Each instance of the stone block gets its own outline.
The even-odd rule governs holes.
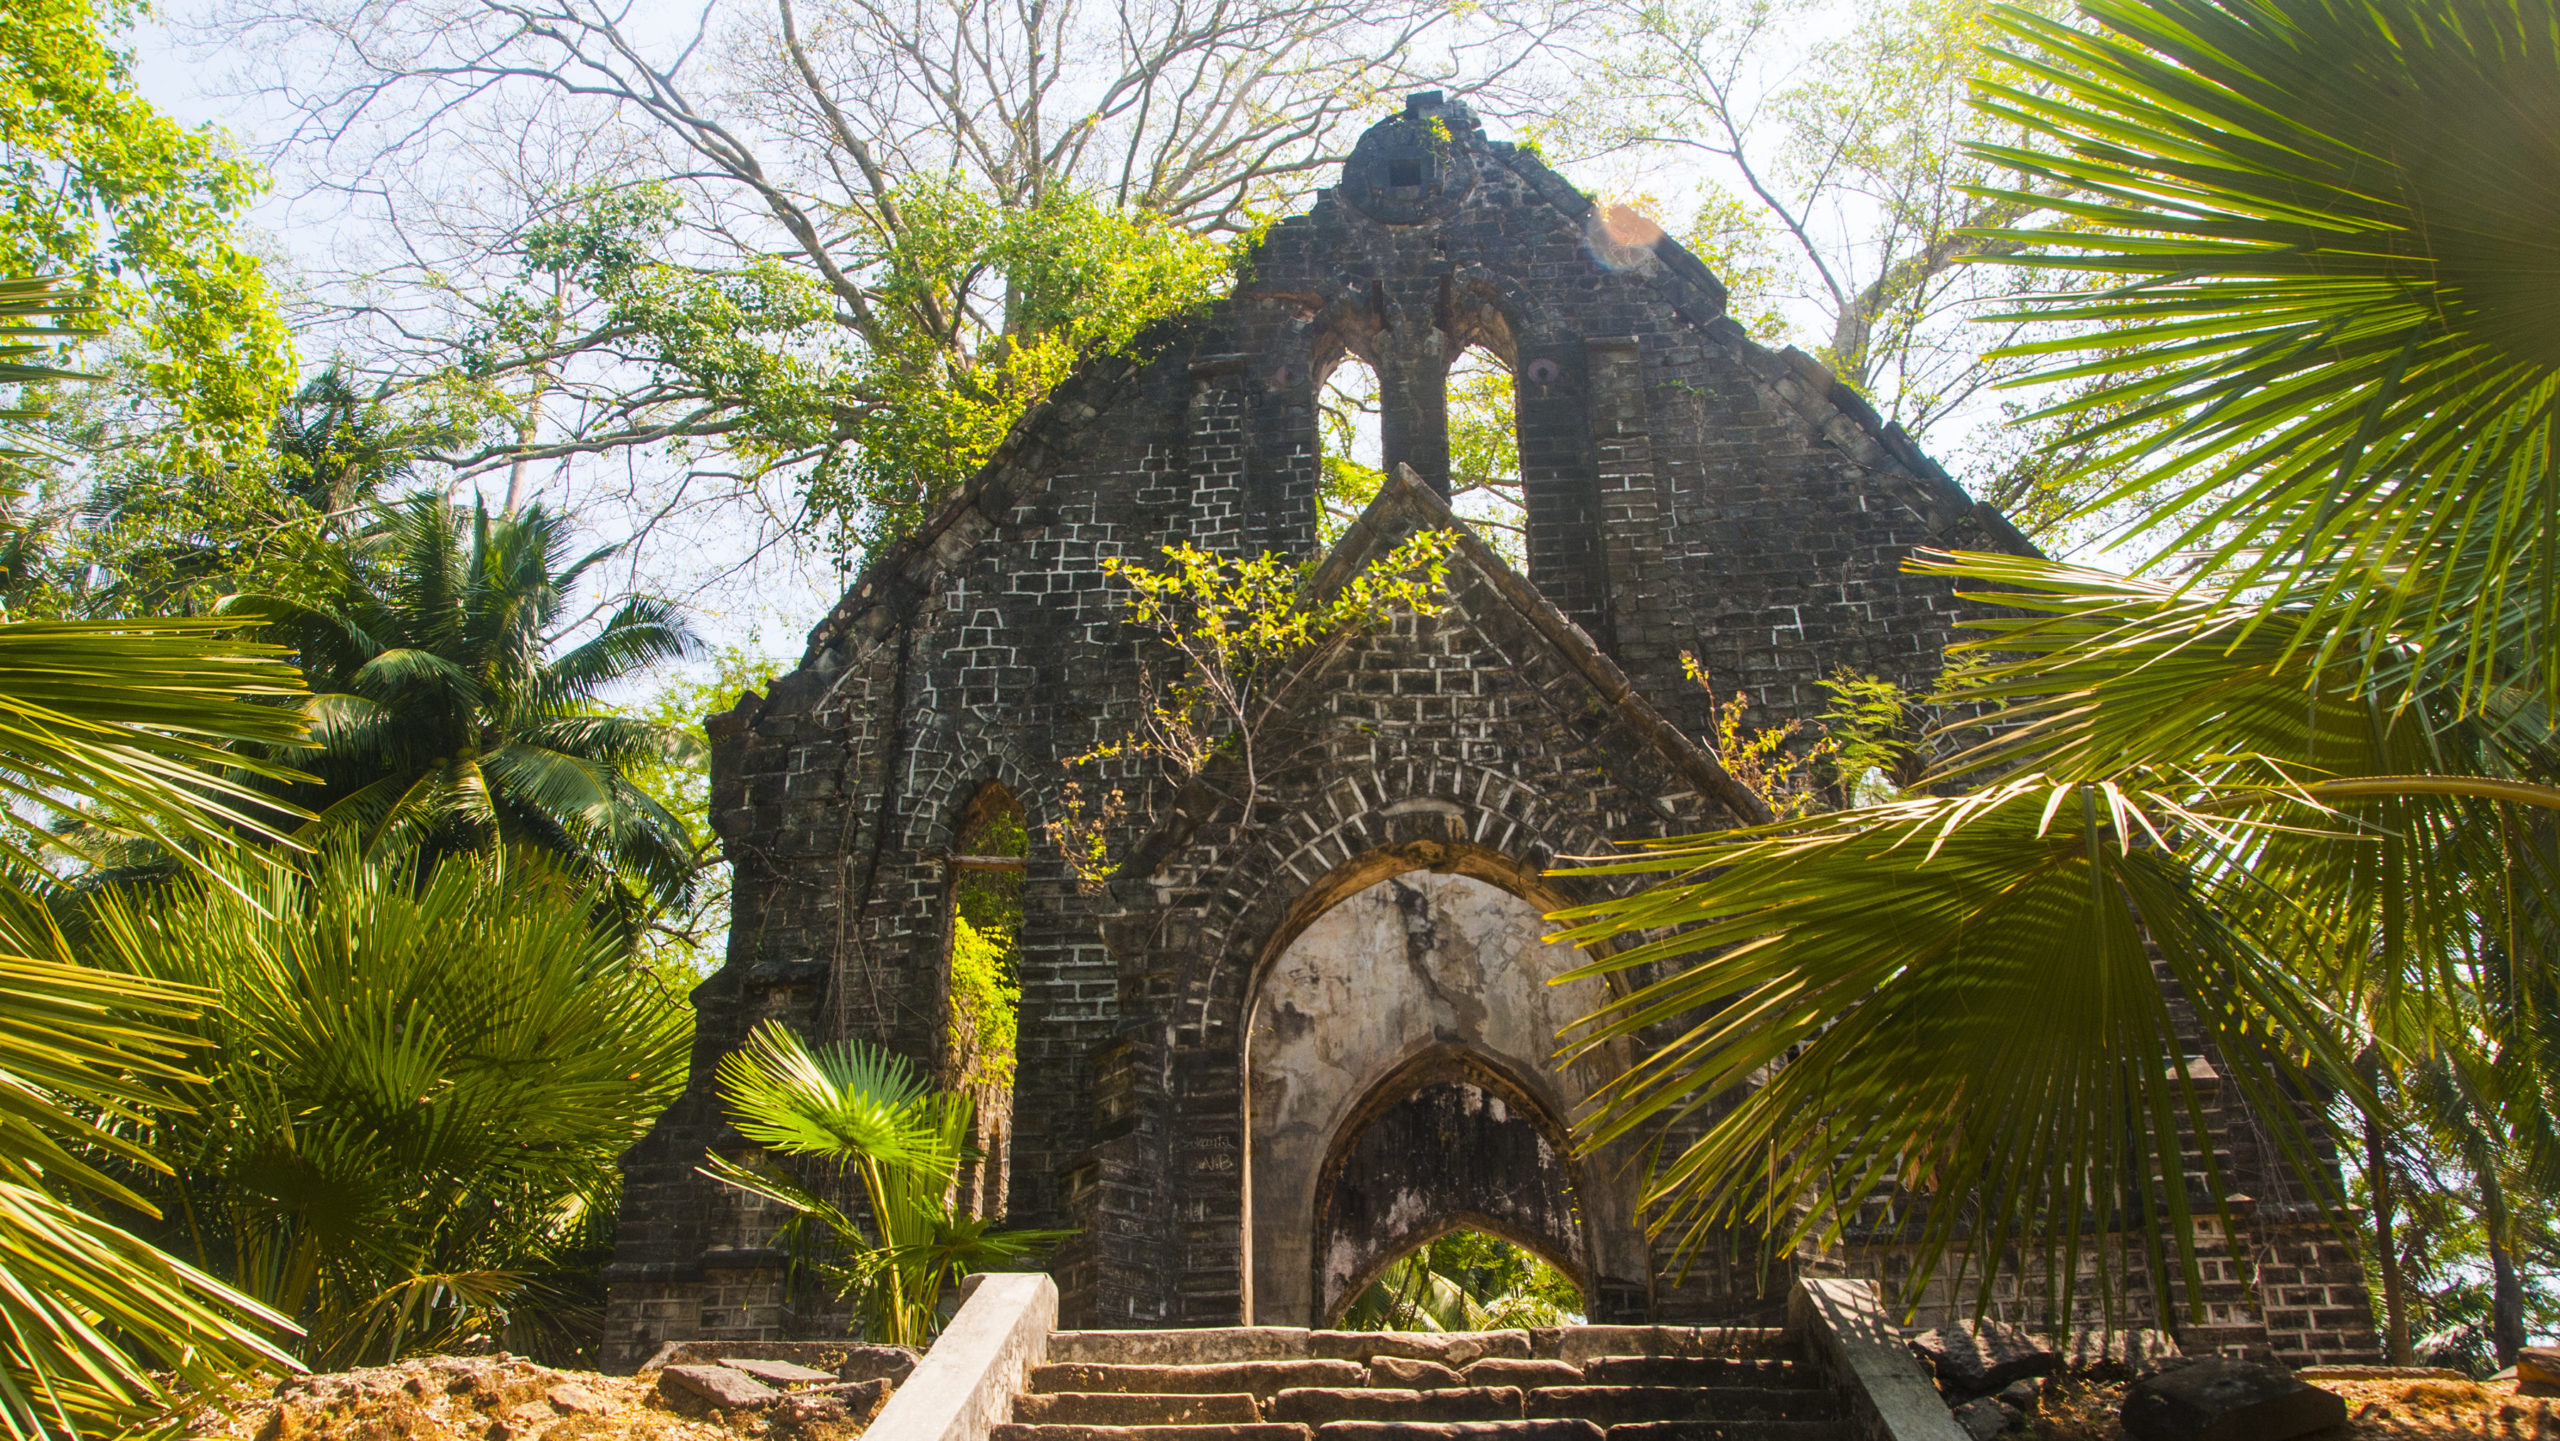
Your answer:
[[[1913,1351],[1931,1371],[1942,1391],[1953,1398],[1987,1395],[2018,1379],[2049,1374],[2062,1368],[2064,1356],[2041,1339],[2022,1330],[1995,1321],[1948,1326],[1923,1333],[1909,1342]]]
[[[1424,1390],[1448,1389],[1474,1384],[1500,1384],[1485,1382],[1471,1382],[1454,1369],[1439,1362],[1402,1357],[1380,1356],[1370,1361],[1369,1384],[1373,1387]],[[1522,1360],[1512,1364],[1531,1364]]]
[[[2279,1366],[2220,1357],[2195,1360],[2136,1382],[2128,1391],[2120,1413],[2127,1432],[2138,1441],[2284,1441],[2345,1424],[2347,1414],[2344,1401],[2335,1394],[2300,1381]]]
[[[742,1372],[718,1365],[681,1364],[666,1367],[658,1373],[658,1386],[662,1394],[723,1409],[759,1409],[780,1400],[783,1393]]]
[[[1472,1386],[1518,1386],[1526,1389],[1541,1386],[1576,1385],[1584,1380],[1584,1370],[1562,1360],[1539,1358],[1488,1357],[1468,1364],[1462,1372],[1465,1383]]]
[[[2012,1427],[2020,1414],[1994,1397],[1981,1397],[1955,1406],[1950,1413],[1951,1419],[1970,1441],[1991,1441]]]
[[[1279,1392],[1268,1410],[1273,1420],[1316,1425],[1340,1419],[1403,1422],[1518,1420],[1523,1416],[1523,1393],[1517,1388],[1465,1388],[1429,1391],[1359,1387],[1355,1388],[1293,1388]]]
[[[745,1357],[722,1357],[718,1365],[738,1371],[775,1387],[833,1382],[839,1379],[835,1372],[816,1369],[786,1360]]]

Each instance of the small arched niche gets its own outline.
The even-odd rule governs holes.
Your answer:
[[[978,1154],[964,1163],[957,1180],[956,1208],[963,1214],[999,1219],[1007,1208],[1020,992],[1018,965],[1029,836],[1023,810],[1005,786],[990,782],[974,794],[960,814],[954,835],[943,954],[944,1008],[938,1084],[973,1101],[972,1147]]]

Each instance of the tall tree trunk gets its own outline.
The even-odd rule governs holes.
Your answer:
[[[2414,1365],[2403,1279],[2395,1232],[2395,1198],[2390,1161],[2384,1132],[2378,1118],[2368,1113],[2365,1119],[2365,1138],[2376,1238],[2383,1291],[2386,1358],[2392,1366]]]
[[[2491,1162],[2478,1167],[2485,1214],[2484,1221],[2493,1282],[2492,1337],[2500,1366],[2514,1366],[2526,1341],[2523,1291],[2510,1247],[2511,1219],[2493,1158],[2484,1158]]]

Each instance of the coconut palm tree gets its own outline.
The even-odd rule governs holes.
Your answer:
[[[1689,1017],[1584,1120],[1586,1146],[1682,1116],[1707,1122],[1651,1179],[1656,1221],[1694,1247],[1725,1227],[1826,1244],[1887,1184],[1969,1200],[1921,1209],[1922,1282],[1958,1244],[1973,1253],[1985,1305],[2004,1249],[2043,1256],[2049,1292],[2067,1314],[2082,1254],[2129,1220],[2133,1253],[2107,1260],[2196,1290],[2195,1213],[2225,1196],[2170,1003],[2181,996],[2298,1173],[2320,1185],[2297,1100],[2307,1082],[2369,1100],[2359,1055],[2410,1075],[2477,1036],[2497,1067],[2554,1074],[2536,1017],[2501,1016],[2472,997],[2491,964],[2550,975],[2550,812],[2560,801],[2552,706],[2560,699],[2560,278],[2560,5],[2548,0],[2082,0],[2083,27],[2007,12],[2008,56],[2050,91],[1981,86],[1981,105],[2043,140],[2037,149],[1989,149],[2051,220],[1999,236],[2015,263],[2111,283],[2059,292],[2032,312],[2076,328],[2040,345],[2104,464],[2131,463],[2139,489],[2191,522],[2128,537],[2165,558],[2136,578],[2009,556],[1931,555],[1918,561],[1985,605],[1936,747],[1951,758],[1898,802],[1665,844],[1600,868],[1665,879],[1574,915],[1580,941],[1636,941],[1590,966],[1636,982],[1572,1035],[1582,1047]],[[2511,1084],[2496,1104],[2539,1109],[2552,1089]]]
[[[579,585],[615,548],[600,548],[573,559],[568,521],[538,504],[504,515],[423,493],[394,508],[338,558],[324,603],[263,594],[235,600],[225,613],[269,620],[271,635],[292,645],[313,689],[313,751],[298,762],[318,780],[285,793],[320,817],[315,830],[353,834],[369,845],[417,843],[433,856],[509,844],[542,847],[594,873],[619,875],[660,903],[680,903],[701,864],[680,821],[631,780],[633,771],[653,761],[692,758],[697,743],[674,727],[605,711],[599,696],[642,667],[687,653],[692,639],[676,607],[644,596],[625,599],[589,631],[570,603]]]
[[[67,1438],[118,1431],[231,1372],[293,1364],[271,1338],[288,1328],[283,1318],[97,1215],[100,1202],[151,1211],[122,1178],[163,1165],[130,1134],[168,1104],[167,1088],[189,1079],[187,1043],[169,1028],[208,1004],[206,994],[180,985],[103,975],[64,957],[43,900],[68,853],[47,823],[66,806],[93,808],[187,856],[227,845],[241,833],[270,835],[286,818],[259,804],[250,783],[290,779],[283,767],[241,758],[235,747],[285,748],[305,729],[298,710],[276,703],[303,692],[278,650],[239,641],[235,624],[198,619],[64,622],[0,620],[0,1428],[13,1438]],[[44,361],[46,345],[76,322],[82,303],[44,281],[0,280],[0,382],[79,378]],[[0,432],[0,460],[40,446]]]

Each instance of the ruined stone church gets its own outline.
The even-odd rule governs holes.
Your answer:
[[[1075,1230],[1051,1260],[1068,1326],[1327,1325],[1390,1260],[1458,1225],[1515,1240],[1578,1283],[1593,1321],[1759,1318],[1786,1282],[1755,1264],[1680,1270],[1644,1236],[1633,1149],[1574,1157],[1568,1120],[1627,1054],[1558,1065],[1555,1033],[1608,996],[1600,980],[1550,984],[1576,963],[1541,917],[1604,891],[1550,869],[1622,842],[1744,824],[1757,803],[1700,748],[1712,702],[1682,674],[1687,651],[1773,723],[1820,710],[1819,680],[1843,668],[1924,687],[1957,630],[1948,585],[1899,570],[1923,546],[2028,553],[2028,543],[1807,356],[1754,344],[1708,268],[1658,231],[1603,214],[1526,149],[1488,140],[1467,108],[1426,93],[1369,130],[1313,210],[1270,228],[1233,295],[1121,356],[1092,360],[1023,420],[987,468],[914,538],[879,556],[812,634],[800,668],[712,721],[714,821],[737,874],[727,964],[699,988],[689,1088],[628,1158],[606,1348],[624,1366],[668,1339],[777,1339],[840,1323],[789,1281],[770,1210],[698,1172],[705,1150],[741,1151],[713,1086],[716,1062],[767,1018],[817,1038],[867,1036],[947,1074],[954,894],[973,873],[1018,875],[1019,1044],[1009,1129],[977,1193],[1012,1224]],[[1252,828],[1210,787],[1118,774],[1130,800],[1107,892],[1086,894],[1053,847],[982,845],[993,817],[1033,836],[1061,815],[1071,759],[1132,729],[1148,657],[1102,562],[1158,560],[1165,545],[1315,559],[1339,581],[1422,528],[1450,528],[1447,373],[1473,347],[1514,377],[1526,573],[1470,535],[1448,562],[1445,609],[1351,638],[1292,696]],[[2212,1324],[2181,1339],[2335,1359],[2371,1351],[2370,1319],[2354,1258],[2309,1216],[2259,1194],[2246,1264],[2207,1277]],[[1319,391],[1347,360],[1374,370],[1390,482],[1329,551],[1319,544]],[[2234,1175],[2267,1176],[2245,1113],[2225,1110]],[[1830,1261],[1893,1278],[1890,1245]]]

